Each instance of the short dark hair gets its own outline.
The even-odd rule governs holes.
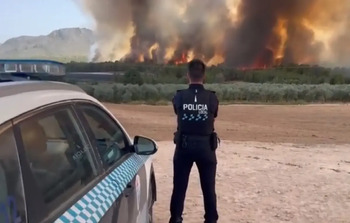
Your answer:
[[[205,74],[206,66],[204,62],[202,60],[198,59],[192,59],[188,64],[188,72],[189,76],[192,81],[199,81],[203,79]]]

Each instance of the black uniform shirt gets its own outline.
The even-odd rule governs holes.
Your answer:
[[[206,90],[202,84],[190,84],[188,89],[183,90],[179,90],[176,94],[173,99],[173,105],[175,114],[177,114],[178,118],[178,125],[177,129],[184,134],[195,135],[210,135],[214,130],[214,120],[218,114],[218,107],[219,103],[217,98],[215,92]]]

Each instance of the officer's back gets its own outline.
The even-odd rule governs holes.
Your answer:
[[[214,119],[217,115],[217,111],[216,108],[218,103],[214,92],[205,89],[202,84],[190,84],[189,88],[185,90],[179,91],[175,97],[175,104],[178,117],[178,129],[182,134],[195,135],[210,135],[214,130]]]
[[[205,89],[203,84],[205,71],[205,64],[199,60],[194,60],[189,63],[189,71],[188,75],[190,82],[188,89],[179,90],[174,97],[173,101],[174,111],[177,115],[177,130],[174,140],[176,147],[174,157],[174,185],[170,208],[171,214],[170,222],[182,223],[182,214],[184,207],[184,201],[190,173],[193,163],[196,163],[199,171],[202,190],[203,192],[205,213],[204,217],[206,223],[213,223],[217,221],[218,217],[216,203],[215,183],[216,167],[217,163],[215,150],[217,146],[217,138],[214,129],[214,120],[217,116],[218,112],[218,101],[215,92],[210,91]]]

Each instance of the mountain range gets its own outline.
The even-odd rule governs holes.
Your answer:
[[[77,61],[87,61],[90,53],[91,46],[95,43],[95,39],[93,31],[85,28],[65,28],[63,29],[56,30],[47,35],[35,36],[22,36],[9,39],[0,45],[0,59],[46,59],[57,60],[62,62]]]

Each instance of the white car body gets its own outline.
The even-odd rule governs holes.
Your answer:
[[[100,107],[114,119],[122,129],[131,143],[133,139],[129,135],[122,125],[106,107],[100,102],[87,94],[77,87],[70,84],[54,82],[30,81],[23,81],[18,82],[12,82],[0,83],[0,127],[5,123],[20,117],[29,112],[39,110],[55,103],[81,101],[90,102]],[[133,199],[137,208],[138,216],[133,216],[135,223],[142,223],[151,222],[149,214],[149,207],[148,202],[141,204],[140,201],[140,187],[146,187],[147,197],[147,201],[154,198],[149,193],[151,189],[156,189],[150,187],[155,179],[152,179],[153,176],[152,157],[150,154],[142,166],[145,169],[147,185],[139,185],[138,181],[136,189],[136,197],[128,199]],[[108,222],[107,217],[103,216],[103,217],[95,218],[90,222]],[[60,217],[55,220],[55,222],[72,222],[78,218],[68,220],[65,218]],[[67,212],[63,213],[62,216],[69,216],[68,210],[72,210],[67,205]],[[122,222],[120,223],[133,223],[129,215],[128,221]],[[140,179],[138,173],[136,176],[137,181]]]

